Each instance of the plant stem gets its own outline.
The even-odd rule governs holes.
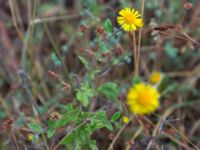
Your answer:
[[[66,136],[63,137],[53,149],[54,150],[55,150],[61,145],[65,138],[71,134],[73,132],[85,124],[90,120],[88,119],[87,119],[80,124],[74,128],[70,131],[69,132]]]
[[[21,32],[19,27],[18,26],[16,14],[14,7],[15,3],[14,5],[14,1],[10,0],[9,1],[9,5],[11,12],[12,16],[13,24],[19,37],[22,42],[24,38],[23,35],[23,33]]]
[[[131,141],[133,141],[140,135],[143,130],[143,127],[141,125],[131,139]],[[130,150],[131,146],[132,145],[127,145],[126,149],[124,150]]]
[[[112,141],[108,148],[108,150],[113,150],[113,147],[115,143],[121,134],[127,126],[132,120],[134,116],[131,116],[129,122],[128,123],[123,125],[117,133],[113,140]]]
[[[133,51],[134,65],[134,75],[137,76],[138,74],[138,69],[139,65],[138,67],[139,63],[138,65],[137,51],[136,38],[135,32],[136,31],[132,32],[133,40]]]
[[[139,33],[139,39],[138,44],[137,57],[137,63],[139,67],[140,60],[140,56],[141,42],[142,28],[140,28]],[[141,9],[141,17],[143,21],[144,11],[145,0],[142,0]],[[138,75],[138,74],[137,73],[137,75]]]
[[[12,130],[11,133],[11,134],[15,143],[16,147],[17,150],[20,150],[18,145],[17,140]]]

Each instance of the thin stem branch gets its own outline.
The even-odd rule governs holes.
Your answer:
[[[67,20],[79,18],[83,16],[83,15],[79,13],[78,15],[77,13],[75,14],[68,15],[62,16],[51,17],[39,18],[34,19],[36,18],[32,18],[31,22],[30,20],[29,23],[29,24],[33,25],[34,24],[39,24],[45,22],[50,22],[62,20]]]
[[[68,69],[63,60],[58,48],[55,42],[54,41],[54,40],[46,24],[43,22],[44,27],[45,31],[46,32],[49,39],[53,47],[53,49],[61,62],[63,66],[64,71],[66,79],[69,81],[69,76]]]
[[[17,140],[13,132],[11,130],[11,134],[14,140],[16,147],[17,150],[20,150],[18,145]]]
[[[138,60],[137,55],[137,51],[136,38],[135,32],[136,31],[132,32],[133,40],[133,51],[134,65],[134,75],[137,76],[138,74],[138,69],[139,65],[138,67],[139,64],[136,63],[138,62],[137,58]]]
[[[9,1],[9,5],[11,12],[12,16],[13,24],[19,37],[22,42],[24,37],[23,36],[23,35],[18,26],[17,19],[15,15],[14,3],[13,5],[14,1],[10,0]]]
[[[69,132],[66,136],[63,137],[53,149],[54,150],[56,150],[60,145],[66,137],[79,128],[85,124],[90,120],[88,119],[87,119],[80,124],[74,128],[70,131]]]
[[[140,57],[141,43],[141,38],[142,32],[142,28],[140,28],[139,33],[139,39],[138,44],[137,57],[137,61],[138,67],[140,62]],[[142,0],[141,9],[141,14],[142,20],[144,15],[144,10],[145,0]],[[139,67],[138,68],[139,70]]]
[[[133,141],[140,135],[143,130],[143,127],[141,125],[133,136],[132,135],[131,141]],[[124,149],[126,150],[130,150],[131,146],[132,145],[126,145],[128,146]]]
[[[108,150],[113,150],[114,145],[118,139],[121,134],[130,122],[132,121],[133,117],[134,116],[132,116],[127,124],[124,124],[117,133],[110,145],[109,144]]]

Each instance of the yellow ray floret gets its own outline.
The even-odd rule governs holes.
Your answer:
[[[156,84],[160,82],[162,76],[161,72],[155,71],[153,72],[152,72],[149,78],[149,80],[152,84]]]
[[[125,116],[122,118],[124,123],[127,124],[129,122],[129,118],[126,116]]]
[[[134,85],[129,91],[127,95],[127,102],[129,106],[131,112],[135,113],[140,115],[149,114],[155,111],[159,106],[159,99],[160,95],[156,88],[148,84],[143,83],[139,83],[139,84]]]
[[[119,11],[119,16],[117,17],[117,21],[125,31],[130,31],[130,32],[134,31],[138,28],[141,28],[143,26],[143,22],[140,14],[137,10],[129,8],[125,8]]]

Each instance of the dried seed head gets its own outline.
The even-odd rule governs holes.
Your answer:
[[[81,25],[78,29],[78,33],[79,32],[85,33],[88,29],[85,25]]]
[[[12,118],[8,118],[3,124],[3,128],[8,130],[12,129],[14,120]]]
[[[53,112],[49,115],[49,119],[52,120],[56,120],[61,119],[61,114],[57,112]]]
[[[94,57],[95,55],[95,54],[92,50],[88,50],[87,52],[89,56]]]
[[[99,26],[100,27],[96,27],[95,32],[100,35],[105,34],[104,28]]]
[[[71,85],[67,83],[60,79],[60,81],[63,86],[62,90],[65,91],[63,90],[71,91]]]
[[[126,142],[127,143],[125,144],[130,146],[136,143],[132,140],[130,140]]]
[[[185,2],[184,4],[184,8],[188,10],[192,9],[193,5],[193,4],[189,2]]]
[[[56,73],[50,70],[49,69],[48,73],[50,76],[56,79],[59,79],[59,75]]]

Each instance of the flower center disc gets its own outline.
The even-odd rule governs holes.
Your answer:
[[[126,24],[133,24],[134,22],[134,16],[131,14],[127,14],[129,15],[126,15],[124,19]]]
[[[138,96],[138,100],[139,104],[143,106],[147,106],[151,104],[150,97],[151,99],[151,94],[147,91],[143,91],[139,93]]]

